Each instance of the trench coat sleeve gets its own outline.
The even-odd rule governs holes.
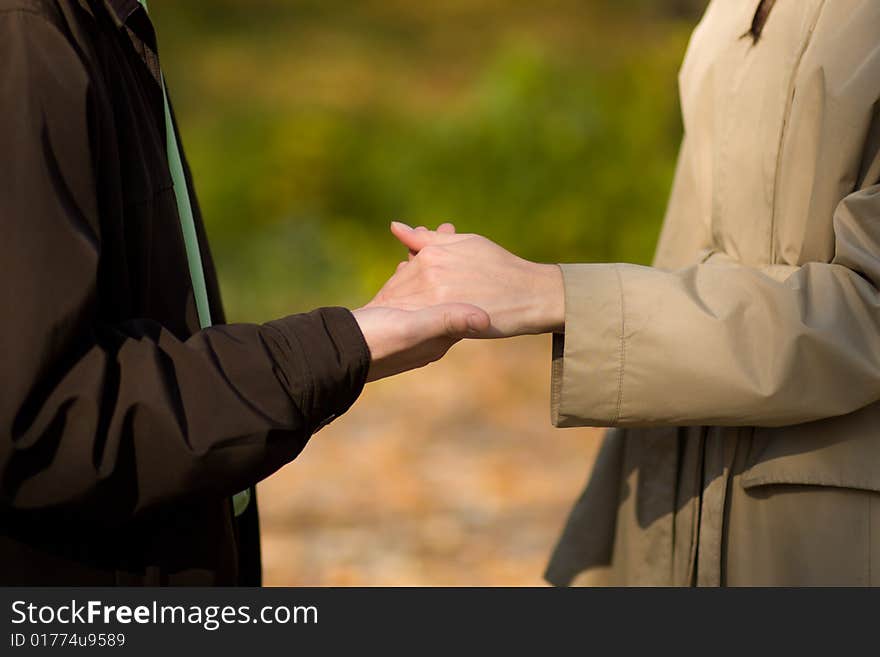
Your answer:
[[[5,513],[62,513],[69,517],[95,517],[114,525],[141,511],[184,499],[227,496],[256,482],[295,457],[315,430],[350,406],[362,390],[369,363],[369,350],[349,310],[328,308],[259,325],[226,325],[204,330],[183,341],[149,318],[108,325],[99,320],[96,285],[101,249],[90,125],[88,74],[65,38],[39,15],[23,12],[0,12],[0,206],[2,280],[0,285],[0,509]]]
[[[552,420],[558,426],[738,425],[751,426],[789,425],[846,414],[880,400],[880,135],[880,120],[876,107],[859,185],[837,205],[832,218],[836,250],[831,262],[812,262],[796,267],[752,267],[729,262],[722,264],[707,262],[672,271],[626,264],[562,264],[566,306],[566,334],[555,336],[552,372]]]

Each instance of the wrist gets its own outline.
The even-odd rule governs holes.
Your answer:
[[[373,381],[388,375],[382,372],[382,361],[388,356],[389,346],[382,338],[382,334],[377,332],[369,308],[363,307],[352,310],[352,314],[361,332],[367,351],[369,361],[368,365],[367,382]]]
[[[557,264],[551,264],[531,263],[534,269],[533,279],[534,285],[532,292],[531,333],[559,333],[564,332],[565,322],[565,300],[564,281],[561,269]]]

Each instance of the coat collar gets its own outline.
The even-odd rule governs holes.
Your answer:
[[[132,16],[139,10],[143,10],[142,6],[138,0],[103,0],[103,3],[111,16],[118,27],[123,27]]]

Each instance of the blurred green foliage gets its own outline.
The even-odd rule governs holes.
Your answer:
[[[216,258],[230,319],[259,321],[320,305],[359,305],[371,297],[404,254],[386,231],[390,219],[433,225],[450,219],[463,231],[481,232],[527,258],[545,261],[650,261],[669,189],[680,135],[675,75],[702,2],[691,0],[550,0],[541,3],[510,0],[458,0],[418,3],[407,0],[213,0],[209,2],[150,0],[161,53]]]

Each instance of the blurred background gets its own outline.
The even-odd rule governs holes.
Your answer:
[[[258,322],[324,305],[360,306],[376,292],[404,254],[386,231],[392,218],[426,226],[452,220],[461,231],[481,232],[523,257],[546,262],[623,261],[649,263],[659,230],[681,135],[676,86],[676,72],[705,0],[209,0],[150,0],[162,59],[218,268],[229,321]],[[271,585],[540,585],[543,567],[571,504],[586,481],[602,432],[592,429],[553,430],[549,421],[549,337],[459,344],[446,359],[423,370],[370,385],[354,409],[315,436],[300,458],[260,485],[265,583]]]

